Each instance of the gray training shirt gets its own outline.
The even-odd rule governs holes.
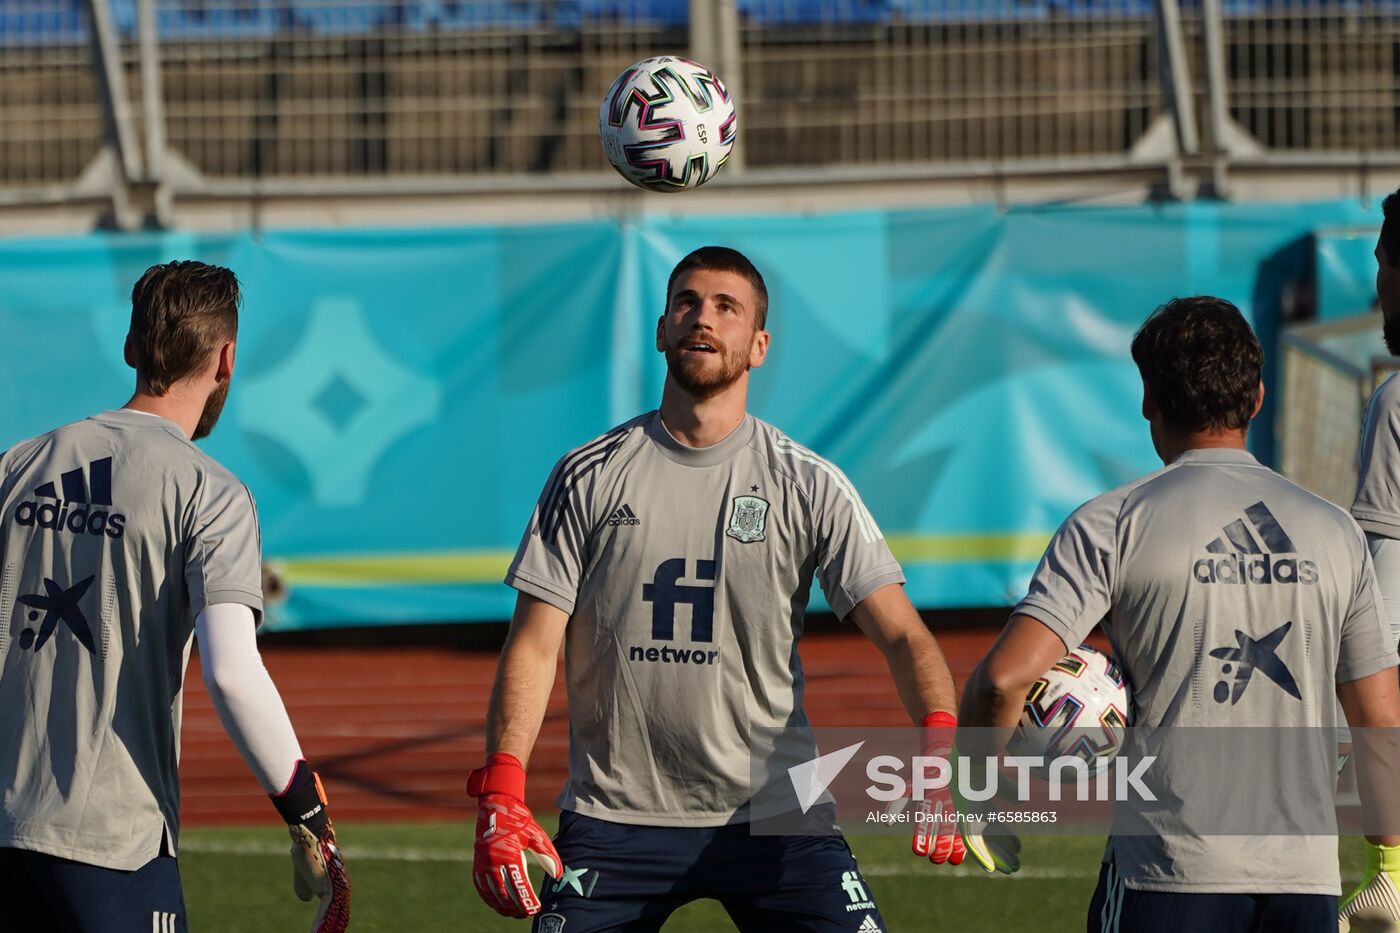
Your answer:
[[[1392,374],[1373,394],[1366,407],[1358,455],[1358,486],[1351,514],[1365,531],[1388,538],[1400,539],[1400,378]]]
[[[631,824],[713,826],[746,819],[750,790],[749,735],[758,728],[808,728],[802,708],[803,673],[796,649],[814,573],[835,613],[842,618],[876,589],[905,580],[878,528],[847,478],[832,465],[750,415],[720,444],[691,449],[671,438],[656,411],[628,422],[564,456],[551,475],[505,580],[509,585],[569,613],[565,659],[570,719],[570,777],[559,806],[596,818]]]
[[[1133,727],[1332,727],[1339,719],[1334,685],[1366,677],[1395,665],[1372,566],[1361,531],[1347,513],[1282,478],[1241,449],[1189,450],[1168,467],[1084,504],[1058,530],[1034,575],[1028,594],[1015,610],[1042,621],[1072,649],[1100,622],[1132,687]],[[1180,814],[1168,806],[1140,816],[1129,836],[1120,804],[1104,861],[1116,860],[1119,873],[1131,889],[1211,892],[1280,892],[1337,894],[1340,889],[1335,836],[1214,836],[1183,829]],[[1270,795],[1272,827],[1317,825],[1316,799],[1287,792],[1288,774],[1275,775],[1277,794],[1265,786],[1236,787],[1205,784],[1202,763],[1187,761],[1168,781],[1189,804],[1193,796]]]
[[[5,786],[0,822],[0,846],[31,850],[123,871],[138,868],[160,853],[164,839],[174,852],[179,810],[178,763],[183,681],[195,618],[208,604],[235,603],[262,609],[258,524],[250,493],[236,478],[193,445],[173,422],[155,416],[126,410],[107,412],[18,444],[0,456],[0,706],[0,770]]]

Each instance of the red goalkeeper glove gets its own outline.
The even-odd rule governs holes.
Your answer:
[[[911,809],[914,821],[912,851],[917,857],[926,857],[933,863],[959,865],[964,861],[966,851],[958,822],[958,812],[953,800],[951,785],[952,775],[952,751],[956,729],[956,720],[950,713],[939,711],[928,714],[923,721],[923,754],[927,757],[939,757],[948,762],[950,781],[949,786],[926,792],[923,798],[913,800]]]
[[[509,754],[497,753],[490,756],[484,766],[468,773],[467,793],[479,799],[473,870],[473,880],[479,895],[486,904],[504,916],[519,918],[532,916],[541,909],[540,901],[530,881],[526,856],[530,856],[556,880],[562,876],[563,863],[552,843],[524,803],[525,770],[519,760]]]
[[[350,925],[350,882],[327,810],[325,794],[318,775],[302,760],[297,763],[287,787],[281,794],[268,796],[288,824],[292,841],[293,891],[303,902],[319,897],[319,904],[311,929],[312,933],[344,933]]]

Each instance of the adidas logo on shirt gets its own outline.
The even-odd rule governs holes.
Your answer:
[[[112,507],[112,457],[90,461],[86,471],[80,467],[62,474],[59,481],[60,491],[51,480],[32,489],[34,499],[21,502],[16,508],[14,518],[18,525],[76,534],[104,535],[115,539],[123,536],[126,516],[103,507]]]
[[[616,510],[607,520],[607,525],[615,527],[618,526],[637,526],[641,524],[640,520],[631,509],[629,505],[625,504]]]
[[[1260,501],[1244,510],[1244,516],[1224,526],[1220,535],[1207,544],[1205,550],[1215,556],[1198,559],[1193,568],[1194,580],[1206,584],[1292,584],[1315,585],[1318,581],[1317,565],[1312,560],[1276,556],[1297,554],[1297,548],[1264,503]]]
[[[885,933],[875,920],[873,915],[867,915],[862,923],[857,929],[856,933]]]

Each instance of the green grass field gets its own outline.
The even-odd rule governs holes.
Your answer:
[[[853,837],[850,841],[891,932],[955,929],[967,933],[1032,930],[1054,933],[1081,932],[1097,873],[1103,839],[1082,837],[1028,838],[1023,851],[1023,871],[1015,877],[989,877],[965,866],[954,869],[923,864],[908,853],[906,840],[890,837]],[[353,930],[401,933],[528,931],[528,924],[498,917],[478,901],[470,877],[471,835],[468,825],[439,824],[348,824],[337,828],[354,883]],[[272,827],[194,830],[184,832],[181,865],[193,933],[261,933],[302,929],[312,914],[291,892],[289,863],[280,829]],[[677,912],[664,929],[669,933],[710,933],[734,929],[718,904],[701,900]],[[1346,840],[1341,848],[1343,877],[1352,884],[1361,869],[1360,840]]]

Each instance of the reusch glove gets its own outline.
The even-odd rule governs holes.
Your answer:
[[[962,817],[958,825],[960,835],[967,852],[975,863],[988,873],[1012,874],[1019,870],[1021,842],[1017,836],[1005,829],[1004,824],[986,819],[985,814],[997,811],[994,801],[975,803],[964,799],[958,792],[957,774],[950,785],[955,805]],[[969,759],[969,768],[985,768],[984,763],[974,757]],[[975,777],[968,786],[984,787],[986,782]]]
[[[287,823],[292,842],[290,853],[293,865],[293,891],[303,901],[320,900],[311,929],[312,933],[343,933],[349,928],[351,899],[350,882],[327,809],[326,796],[318,776],[303,759],[297,763],[287,787],[281,794],[269,795],[274,805]]]
[[[1400,929],[1400,846],[1379,846],[1366,842],[1365,870],[1362,881],[1342,903],[1339,910],[1339,933],[1388,930]]]
[[[949,786],[930,792],[924,799],[913,800],[911,810],[914,822],[912,850],[915,855],[937,864],[960,865],[967,855],[958,820],[958,811],[954,804],[950,780]],[[948,712],[937,711],[927,715],[922,722],[924,756],[943,758],[952,769],[952,749],[957,725],[955,717]]]
[[[541,909],[540,901],[531,883],[526,856],[532,857],[555,880],[562,876],[563,863],[548,836],[535,820],[524,802],[525,772],[519,760],[509,754],[497,753],[490,756],[484,766],[468,773],[467,793],[479,801],[473,869],[474,885],[482,900],[495,911],[507,917],[522,918],[532,916]]]

